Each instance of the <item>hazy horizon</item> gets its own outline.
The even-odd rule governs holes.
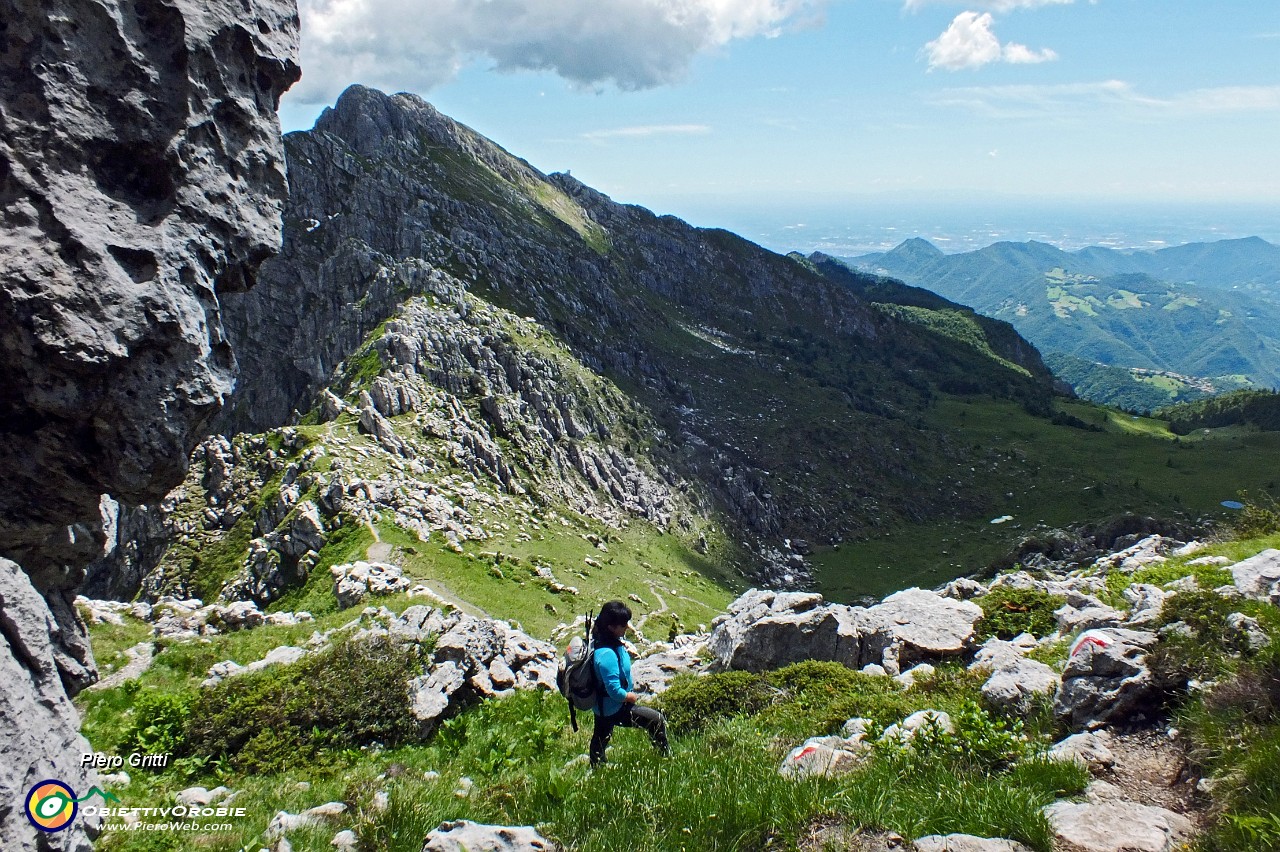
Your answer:
[[[998,242],[1042,241],[1069,252],[1094,245],[1121,250],[1155,250],[1184,244],[1257,237],[1280,246],[1280,204],[1125,204],[1019,199],[981,199],[973,203],[886,198],[857,198],[844,201],[816,200],[809,204],[796,200],[754,204],[712,199],[674,200],[654,212],[675,215],[698,226],[726,229],[779,253],[821,251],[836,255],[859,255],[888,250],[913,237],[924,238],[948,254],[977,250]]]

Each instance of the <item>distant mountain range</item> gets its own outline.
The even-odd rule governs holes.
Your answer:
[[[1280,248],[1257,237],[1180,246],[1149,252],[1091,247],[1070,253],[1040,242],[998,243],[977,251],[947,255],[924,239],[910,239],[888,252],[841,259],[853,268],[896,278],[973,307],[981,313],[1007,321],[1044,352],[1065,355],[1088,362],[1207,378],[1226,390],[1247,383],[1265,387],[1280,386]]]

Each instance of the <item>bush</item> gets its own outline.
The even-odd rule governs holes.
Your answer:
[[[1280,531],[1280,504],[1269,494],[1263,492],[1256,498],[1251,498],[1248,493],[1241,491],[1239,497],[1244,506],[1232,525],[1237,535],[1242,538],[1262,537]]]
[[[143,689],[135,693],[132,710],[133,718],[123,737],[119,751],[152,754],[172,754],[180,750],[183,740],[183,733],[191,712],[192,696],[162,692],[152,689]]]
[[[830,695],[847,692],[864,684],[868,676],[855,671],[840,663],[828,661],[809,660],[786,666],[766,674],[765,678],[772,685],[791,696],[803,694],[817,695],[821,694]]]
[[[1225,629],[1227,616],[1236,610],[1239,604],[1212,591],[1183,591],[1166,599],[1161,610],[1161,622],[1166,625],[1178,622],[1185,623],[1201,642],[1221,642]]]
[[[772,700],[774,695],[761,675],[743,671],[730,671],[702,676],[684,675],[676,677],[658,700],[658,706],[665,715],[670,729],[676,733],[696,731],[715,721],[758,712]]]
[[[248,772],[278,769],[312,760],[318,748],[342,749],[375,743],[393,745],[408,741],[419,730],[410,713],[406,682],[424,670],[418,649],[379,638],[347,641],[291,665],[278,665],[259,672],[232,677],[201,693],[190,709],[184,734],[184,754],[228,758],[234,768]]]
[[[980,638],[996,637],[1002,639],[1011,639],[1024,632],[1037,636],[1043,636],[1053,632],[1057,625],[1055,611],[1065,603],[1064,598],[1033,589],[1018,589],[1005,586],[998,586],[977,600],[985,615],[978,625]]]
[[[909,766],[929,765],[939,762],[986,772],[1009,767],[1028,750],[1021,720],[1006,720],[994,717],[974,702],[965,702],[950,715],[954,730],[949,732],[935,722],[924,724],[909,741],[889,740],[877,746],[892,760],[903,761]]]

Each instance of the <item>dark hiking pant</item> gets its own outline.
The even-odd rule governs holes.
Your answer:
[[[644,729],[655,746],[665,754],[670,752],[666,732],[665,719],[659,711],[649,707],[626,704],[616,713],[610,716],[596,715],[594,729],[589,749],[590,762],[593,767],[605,761],[605,752],[609,744],[614,728],[619,726]]]

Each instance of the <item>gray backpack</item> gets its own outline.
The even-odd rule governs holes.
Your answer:
[[[594,664],[595,645],[592,636],[593,619],[590,613],[586,617],[585,636],[574,636],[565,650],[557,675],[557,686],[568,702],[572,729],[578,731],[576,714],[579,709],[585,711],[598,708],[604,696],[604,691]]]

